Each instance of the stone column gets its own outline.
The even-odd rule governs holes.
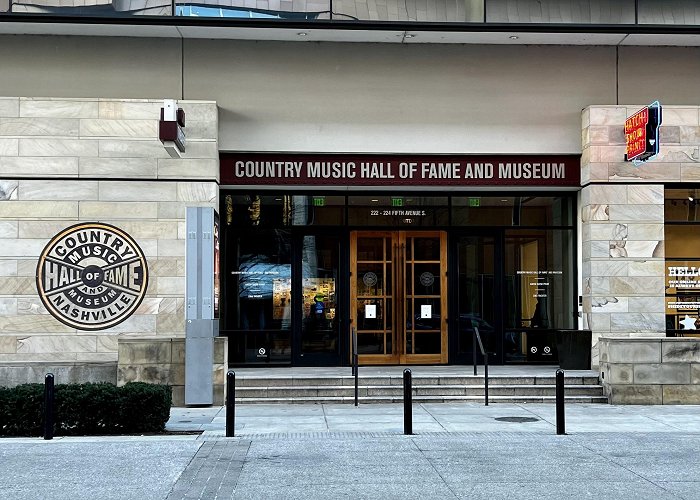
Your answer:
[[[582,191],[581,196],[582,240],[582,265],[584,327],[593,331],[592,366],[598,368],[598,338],[603,337],[665,337],[664,188],[663,181],[680,181],[680,165],[667,156],[637,167],[624,160],[624,122],[627,116],[643,106],[592,107],[584,109],[582,128]],[[662,127],[662,144],[665,135]]]

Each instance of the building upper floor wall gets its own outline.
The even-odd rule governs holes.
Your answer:
[[[169,1],[161,0],[6,0],[0,0],[0,15],[40,14],[77,17],[81,16],[114,17],[132,16],[197,17],[236,19],[315,21],[331,20],[357,22],[375,21],[413,23],[440,22],[444,23],[523,24],[571,24],[616,25],[651,24],[696,26],[700,24],[700,8],[695,0],[676,0],[670,3],[653,0],[432,0],[425,2],[418,0],[294,0],[206,0],[195,2],[184,0]]]
[[[0,87],[5,95],[36,97],[171,98],[216,101],[219,114],[219,151],[262,151],[425,153],[581,153],[580,113],[584,107],[599,104],[643,104],[658,99],[665,105],[700,103],[700,48],[432,45],[255,42],[223,40],[177,40],[165,38],[0,36],[0,58],[3,62]],[[652,63],[654,69],[639,73]]]

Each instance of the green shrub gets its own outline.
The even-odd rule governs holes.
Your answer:
[[[172,402],[172,394],[170,386],[133,382],[120,387],[107,383],[68,384],[55,386],[54,421],[54,435],[65,435],[125,434],[151,432],[162,432],[168,419]],[[40,384],[26,384],[11,388],[0,388],[0,436],[39,436],[43,434],[43,400],[44,386]]]

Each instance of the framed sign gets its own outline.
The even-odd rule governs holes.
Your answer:
[[[625,160],[630,161],[637,165],[655,157],[659,151],[659,130],[662,120],[662,109],[659,101],[655,102],[637,112],[625,120],[625,129],[626,151]]]

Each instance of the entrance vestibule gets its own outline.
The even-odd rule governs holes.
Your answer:
[[[357,331],[359,362],[364,365],[471,363],[474,326],[479,328],[492,364],[556,362],[554,331],[576,327],[577,311],[572,196],[435,196],[353,195],[226,191],[222,192],[222,293],[221,334],[229,337],[229,358],[231,365],[280,365],[333,366],[350,364],[352,331]]]

